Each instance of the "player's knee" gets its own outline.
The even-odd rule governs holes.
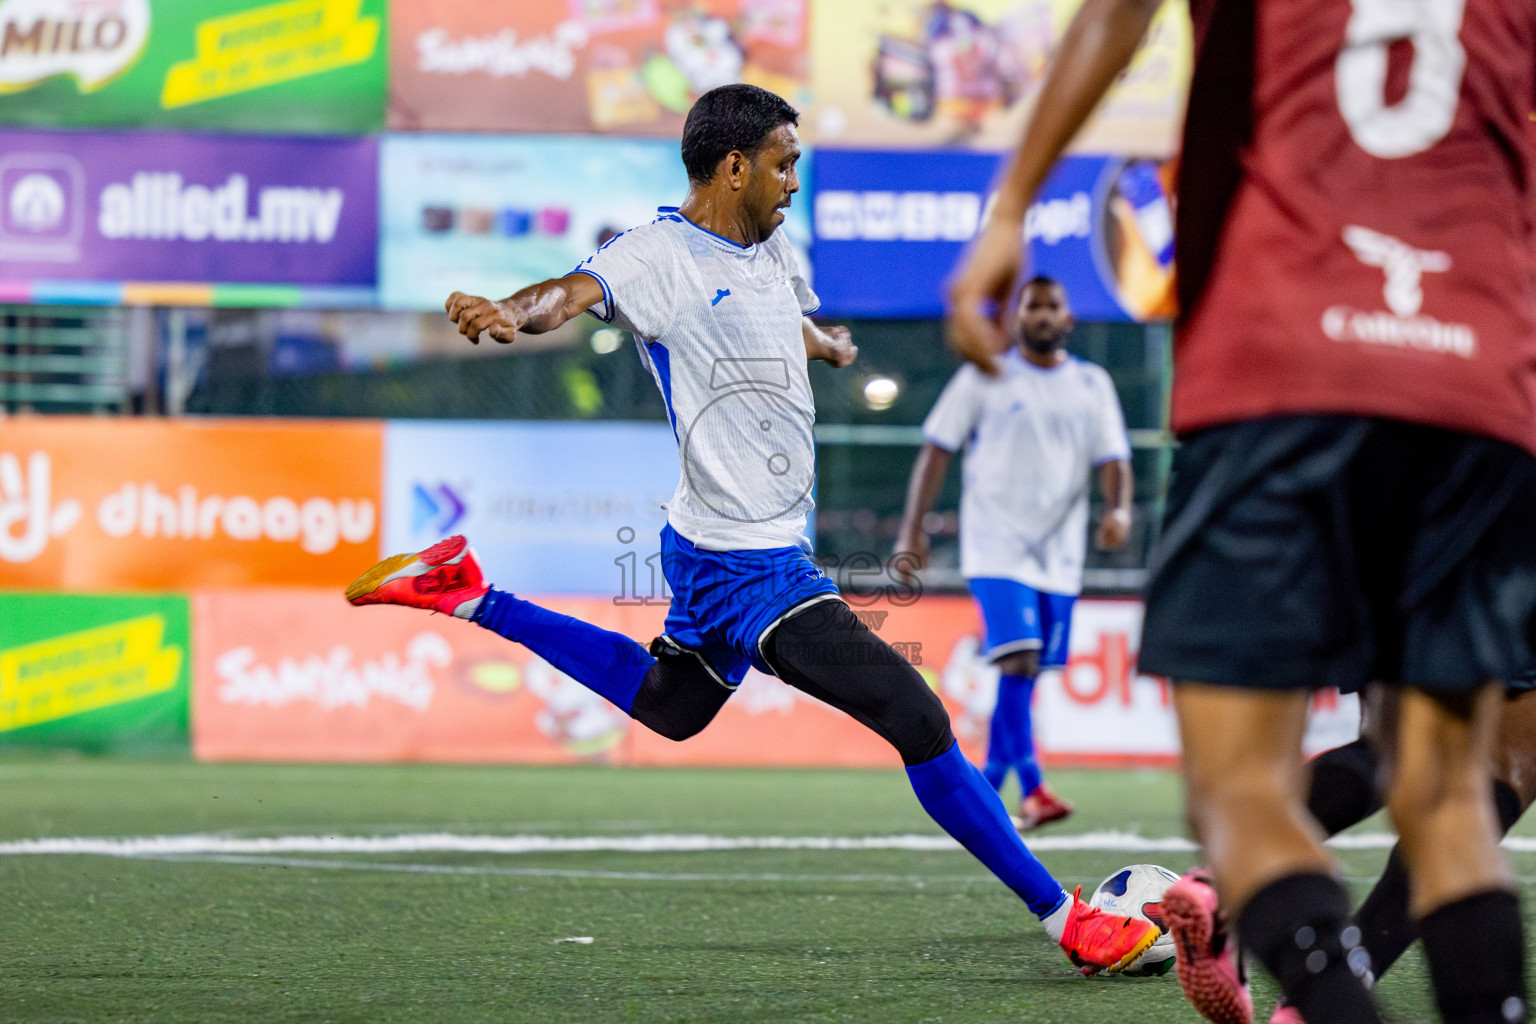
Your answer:
[[[996,661],[996,665],[1002,675],[1033,677],[1039,673],[1039,652],[1035,650],[1025,650],[1006,655]]]
[[[906,764],[910,766],[923,763],[945,752],[955,743],[949,717],[941,700],[915,670],[909,670],[911,678],[901,694],[892,701],[882,716],[885,720],[878,723]]]
[[[718,684],[690,655],[663,657],[648,671],[631,709],[631,716],[652,731],[670,740],[681,742],[699,734],[712,720],[733,692]]]

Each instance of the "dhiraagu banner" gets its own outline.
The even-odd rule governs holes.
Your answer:
[[[110,752],[183,750],[187,748],[190,658],[188,600],[181,596],[97,596],[0,592],[0,747],[46,746]]]
[[[359,134],[382,127],[386,84],[386,0],[103,0],[0,0],[0,123],[57,126],[169,126],[233,131]]]

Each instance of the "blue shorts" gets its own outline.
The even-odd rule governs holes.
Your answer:
[[[835,583],[798,547],[720,552],[700,549],[668,525],[661,531],[662,570],[672,596],[664,633],[676,646],[699,653],[726,686],[735,689],[752,665],[770,675],[776,674],[762,654],[761,644],[774,627],[800,607],[839,596]]]
[[[1039,664],[1040,668],[1065,666],[1068,658],[1071,615],[1077,597],[1040,591],[1015,580],[998,578],[975,578],[968,581],[972,593],[981,609],[985,630],[984,646],[988,660],[994,662],[1005,656],[1027,650],[1040,651]]]

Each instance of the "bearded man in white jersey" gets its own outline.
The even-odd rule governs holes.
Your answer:
[[[1105,505],[1097,527],[1097,544],[1108,551],[1123,546],[1129,536],[1133,480],[1123,416],[1112,380],[1102,367],[1069,356],[1064,347],[1074,322],[1066,293],[1058,282],[1042,274],[1021,288],[1013,325],[1016,343],[1004,356],[994,377],[967,363],[951,378],[924,423],[924,443],[913,466],[897,550],[910,552],[915,566],[927,564],[928,538],[921,525],[941,489],[953,452],[966,447],[961,505],[961,569],[982,612],[987,657],[1001,672],[983,774],[998,791],[1014,772],[1022,789],[1018,825],[1023,832],[1070,815],[1073,807],[1045,785],[1034,746],[1030,707],[1035,677],[1041,669],[1066,665],[1073,605],[1081,589],[1087,539],[1089,474],[1096,467]]]
[[[567,276],[542,282],[499,301],[454,292],[446,304],[448,315],[472,342],[483,335],[502,343],[551,330],[585,311],[630,332],[666,403],[683,469],[661,537],[663,571],[673,596],[663,633],[646,648],[624,636],[544,609],[487,584],[464,537],[380,562],[347,588],[352,604],[403,604],[464,618],[523,645],[659,734],[680,742],[703,730],[753,666],[848,713],[893,744],[925,811],[1021,897],[1076,965],[1118,972],[1161,934],[1148,922],[1107,914],[1068,894],[1022,844],[993,788],[958,751],[944,706],[915,669],[856,618],[811,555],[804,531],[814,482],[813,403],[806,365],[813,357],[844,367],[857,355],[845,328],[820,328],[806,317],[819,305],[779,227],[798,187],[798,113],[780,98],[754,86],[730,84],[701,96],[686,118],[681,149],[690,187],[681,206],[662,208],[653,223],[619,234]]]

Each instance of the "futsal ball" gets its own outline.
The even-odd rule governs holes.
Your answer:
[[[1161,976],[1173,969],[1175,962],[1175,949],[1172,936],[1167,932],[1160,903],[1166,890],[1180,878],[1168,869],[1152,864],[1135,864],[1116,871],[1102,882],[1092,894],[1089,904],[1112,913],[1145,919],[1163,929],[1163,933],[1148,950],[1129,965],[1122,973],[1131,976]]]

